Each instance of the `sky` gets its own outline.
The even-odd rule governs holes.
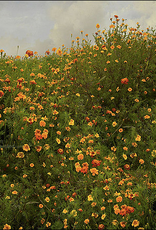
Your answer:
[[[0,49],[4,50],[7,56],[13,56],[20,55],[22,58],[25,54],[27,49],[38,52],[38,55],[45,56],[45,51],[49,50],[52,54],[52,48],[62,48],[63,44],[66,48],[70,48],[72,40],[76,41],[76,37],[85,38],[85,34],[88,34],[88,38],[92,41],[94,40],[93,35],[97,31],[96,24],[99,24],[101,30],[108,30],[111,23],[110,18],[114,19],[114,15],[118,15],[121,23],[123,18],[128,27],[135,27],[138,21],[140,25],[140,29],[146,31],[147,26],[156,29],[156,1],[0,1]],[[82,30],[84,34],[80,34]]]

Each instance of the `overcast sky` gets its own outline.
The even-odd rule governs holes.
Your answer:
[[[143,28],[146,32],[146,28],[150,26],[156,29],[156,1],[0,1],[0,49],[2,49],[6,52],[7,56],[16,56],[17,54],[24,57],[26,50],[37,51],[39,55],[45,55],[45,51],[49,49],[52,53],[52,48],[56,47],[57,49],[64,44],[66,48],[71,48],[71,41],[76,39],[76,37],[85,38],[85,34],[89,34],[89,40],[94,40],[93,35],[96,31],[96,23],[100,24],[100,30],[109,29],[109,25],[111,24],[110,18],[117,14],[120,19],[124,18],[129,27],[136,27],[136,23],[139,22],[142,30]],[[82,36],[80,33],[81,30],[85,32]],[[18,54],[17,51],[17,46],[19,46]],[[71,33],[74,36],[71,38]]]

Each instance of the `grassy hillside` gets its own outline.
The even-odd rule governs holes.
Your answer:
[[[100,25],[96,24],[96,30],[93,36],[96,45],[92,45],[82,30],[80,36],[75,39],[69,49],[65,47],[46,52],[44,57],[40,57],[37,53],[29,52],[23,57],[7,57],[1,49],[0,68],[0,200],[0,229],[106,229],[110,230],[117,229],[156,229],[156,109],[156,32],[148,27],[146,31],[140,31],[140,26],[137,22],[136,28],[130,28],[115,15],[108,30],[100,30]]]

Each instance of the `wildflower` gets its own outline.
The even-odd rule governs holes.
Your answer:
[[[99,134],[97,132],[95,135],[96,138],[99,138]]]
[[[105,185],[107,186],[103,187],[104,190],[109,190],[109,186]]]
[[[122,198],[123,197],[119,196],[116,198],[116,202],[122,202]]]
[[[119,49],[121,49],[121,46],[119,45],[116,47]]]
[[[50,227],[51,225],[50,221],[49,223],[48,221],[46,224],[46,227]]]
[[[128,88],[128,91],[131,92],[132,90],[132,88]]]
[[[113,122],[112,125],[114,127],[118,124],[115,122]]]
[[[130,170],[130,166],[127,164],[125,164],[124,167],[126,170]]]
[[[59,145],[61,143],[60,139],[56,138],[56,141]]]
[[[93,167],[95,167],[100,166],[101,162],[101,161],[94,159],[92,162]]]
[[[119,208],[115,208],[117,209],[114,209],[114,212],[117,216],[120,212],[120,209]]]
[[[37,152],[40,152],[42,148],[42,146],[36,146],[35,148]]]
[[[123,130],[121,127],[119,130],[120,133],[124,131]]]
[[[142,159],[140,159],[139,162],[140,164],[144,164],[144,160]]]
[[[49,196],[48,198],[47,196],[45,199],[46,202],[49,202],[50,200]]]
[[[129,149],[127,147],[123,147],[123,150],[127,151]]]
[[[90,172],[91,172],[94,177],[96,173],[98,176],[98,170],[96,168],[92,168],[91,170],[90,168]]]
[[[64,214],[68,213],[68,211],[69,210],[65,209],[62,211]]]
[[[136,227],[139,226],[139,221],[135,219],[134,221],[133,219],[132,226]]]
[[[129,80],[127,78],[123,78],[122,80],[121,78],[121,83],[124,84],[128,84]]]
[[[28,144],[24,144],[23,146],[23,150],[27,152],[28,151],[30,151],[30,148]]]
[[[25,174],[24,173],[23,178],[26,178],[28,176]]]
[[[106,216],[106,214],[103,214],[101,217],[102,220],[104,220]]]
[[[43,208],[43,204],[39,204],[39,208]]]
[[[57,115],[59,112],[55,110],[53,111],[53,115]]]
[[[128,155],[124,154],[123,155],[124,160],[127,160],[127,156]]]
[[[104,229],[105,226],[102,224],[101,223],[98,227],[98,230],[100,230]]]
[[[96,24],[96,28],[100,28],[100,25],[98,24]]]
[[[84,222],[86,224],[90,223],[89,222],[89,219],[85,219]]]
[[[18,152],[16,158],[24,158],[24,156],[25,156],[23,152]]]
[[[112,28],[115,28],[115,25],[112,24],[108,27]]]
[[[115,48],[113,44],[110,48],[113,49]]]
[[[46,126],[46,122],[42,120],[41,120],[39,124],[41,127],[45,127]]]
[[[57,53],[57,55],[61,56],[62,54],[62,52],[60,48],[59,48],[56,53]]]
[[[135,99],[135,102],[139,102],[139,99]]]
[[[0,99],[4,94],[4,93],[1,89],[0,92]]]
[[[55,53],[56,49],[57,48],[52,48],[52,52],[53,50]]]
[[[95,207],[97,203],[95,202],[94,202],[90,205],[93,207]]]
[[[77,215],[77,211],[75,210],[73,210],[69,213],[73,216],[76,217]]]
[[[69,125],[74,125],[74,120],[72,118],[69,123]]]
[[[18,193],[16,190],[11,192],[13,193],[11,194],[17,195]]]
[[[27,50],[26,53],[29,57],[32,56],[33,56],[33,51]]]
[[[50,54],[50,51],[48,50],[44,53],[48,55]]]
[[[30,167],[34,167],[34,164],[32,163],[30,163]]]
[[[132,145],[133,147],[137,147],[137,143],[135,142],[133,142]]]
[[[138,134],[135,140],[136,141],[141,141],[141,136],[139,135]]]
[[[10,230],[11,228],[11,226],[7,224],[5,224],[3,228],[3,230]]]
[[[117,225],[118,223],[118,221],[117,220],[113,220],[112,223],[113,225]]]
[[[84,156],[83,154],[80,154],[77,156],[78,160],[83,160]]]
[[[124,222],[120,222],[121,227],[124,228],[125,227],[127,223],[123,221]]]
[[[149,119],[151,117],[149,115],[145,115],[144,117],[145,119]]]
[[[69,131],[72,129],[70,127],[66,127],[66,130]]]
[[[76,171],[76,172],[80,172],[80,170],[83,174],[83,171],[81,171],[82,169],[80,165],[76,166],[75,165]]]
[[[92,195],[88,195],[88,201],[93,201],[93,199]]]

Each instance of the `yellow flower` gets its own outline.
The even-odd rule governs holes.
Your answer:
[[[48,198],[47,196],[45,199],[46,202],[49,202],[50,200],[49,196]]]
[[[77,215],[77,211],[75,210],[73,210],[69,213],[73,216],[76,217]]]
[[[24,156],[25,156],[23,152],[18,152],[16,158],[24,158]]]
[[[127,156],[128,155],[124,154],[123,155],[124,160],[127,160]]]
[[[60,48],[59,48],[56,53],[57,53],[57,55],[61,56],[62,54],[62,52]]]
[[[104,220],[106,216],[106,214],[103,214],[101,217],[102,220]]]
[[[100,25],[98,24],[96,24],[96,28],[100,28]]]
[[[136,141],[141,141],[141,136],[139,135],[138,134],[135,140]]]
[[[59,145],[61,143],[60,139],[56,138],[56,141]]]
[[[112,223],[113,225],[117,225],[118,223],[118,221],[117,220],[113,220]]]
[[[34,164],[32,163],[30,163],[30,167],[34,167]]]
[[[12,191],[12,195],[13,194],[17,195],[19,193],[16,191]]]
[[[77,92],[76,96],[80,97],[80,94],[78,93]]]
[[[68,211],[69,210],[65,209],[62,211],[64,214],[68,213]]]
[[[74,125],[74,120],[72,118],[69,123],[69,125]]]
[[[128,91],[131,92],[132,90],[132,88],[128,88]]]
[[[88,197],[88,201],[93,201],[93,199],[92,195],[89,195]]]
[[[26,151],[30,151],[30,148],[28,144],[24,144],[23,146],[23,150]]]
[[[3,228],[3,230],[10,230],[11,228],[11,226],[7,224],[5,224]]]
[[[134,221],[133,219],[132,226],[136,227],[139,226],[140,221],[139,223],[139,221],[135,219]]]
[[[114,127],[118,124],[115,122],[113,122],[112,125]]]

